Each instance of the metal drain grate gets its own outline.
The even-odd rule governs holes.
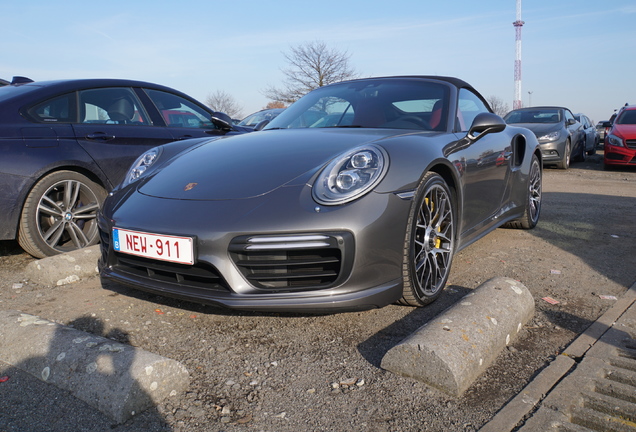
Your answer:
[[[565,377],[549,394],[541,403],[540,407],[525,423],[518,432],[544,432],[548,431],[567,432],[636,432],[636,341],[633,337],[636,333],[636,307],[630,307],[621,317],[586,353],[570,374]]]

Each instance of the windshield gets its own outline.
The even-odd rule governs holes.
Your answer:
[[[264,129],[299,128],[329,128],[338,127],[361,128],[389,128],[427,130],[446,130],[449,96],[449,87],[442,83],[419,80],[408,80],[375,79],[352,81],[322,87],[311,92],[296,102],[268,124]]]
[[[636,123],[636,110],[624,110],[618,118],[616,122],[618,124],[631,125],[635,125]]]
[[[266,109],[250,115],[237,124],[244,126],[248,126],[252,127],[265,120],[272,120],[281,113],[285,109]]]
[[[513,111],[507,114],[504,119],[508,124],[525,123],[557,123],[561,121],[560,111],[557,109],[544,109],[542,110],[525,110]]]

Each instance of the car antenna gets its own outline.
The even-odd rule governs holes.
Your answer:
[[[11,84],[13,85],[18,84],[22,84],[26,83],[35,82],[31,79],[26,77],[20,76],[13,76]]]

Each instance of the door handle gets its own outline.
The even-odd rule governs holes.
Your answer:
[[[90,140],[93,140],[108,141],[116,138],[114,137],[116,136],[108,134],[100,132],[96,132],[96,133],[87,134],[85,137]]]

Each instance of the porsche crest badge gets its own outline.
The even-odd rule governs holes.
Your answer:
[[[186,192],[191,190],[198,185],[198,183],[192,182],[190,183],[189,183],[184,187],[184,191],[186,191]]]

